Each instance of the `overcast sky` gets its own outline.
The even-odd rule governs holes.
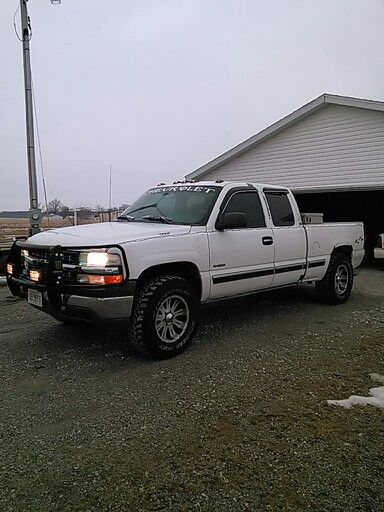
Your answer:
[[[93,0],[63,0],[60,6],[51,5],[49,0],[30,0],[28,4],[33,30],[31,45],[33,72],[49,200],[55,196],[70,206],[108,204],[108,165],[113,168],[113,204],[129,203],[148,187],[181,177],[324,92],[380,100],[384,100],[384,0],[378,0]],[[13,16],[18,0],[0,0],[1,99],[0,122],[0,210],[29,208],[25,143],[24,106],[21,44],[14,35]]]

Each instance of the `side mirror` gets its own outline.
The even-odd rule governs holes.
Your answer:
[[[247,220],[246,215],[242,212],[227,212],[229,213],[220,214],[216,222],[215,226],[218,231],[222,231],[226,229],[234,229],[243,228],[247,227]]]

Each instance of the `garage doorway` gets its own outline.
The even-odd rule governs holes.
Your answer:
[[[364,223],[366,257],[368,261],[374,261],[374,249],[380,234],[384,232],[384,190],[378,190],[374,191],[337,192],[321,193],[296,193],[295,196],[301,212],[320,212],[324,214],[324,222],[361,221]]]

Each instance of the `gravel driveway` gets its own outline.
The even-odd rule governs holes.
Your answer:
[[[347,410],[325,404],[327,399],[345,398],[352,394],[367,395],[372,383],[368,373],[384,373],[384,264],[374,269],[362,269],[349,303],[338,307],[318,305],[312,286],[297,287],[209,306],[202,311],[201,325],[195,342],[185,354],[169,361],[149,361],[131,352],[113,329],[71,328],[58,323],[10,295],[5,287],[0,288],[0,372],[2,392],[0,399],[0,510],[9,511],[258,511],[384,511],[384,410],[368,406]]]

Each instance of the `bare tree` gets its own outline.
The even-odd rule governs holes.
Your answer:
[[[55,198],[48,203],[48,213],[51,214],[56,215],[60,214],[60,211],[63,205],[62,205],[61,201],[57,198]]]

